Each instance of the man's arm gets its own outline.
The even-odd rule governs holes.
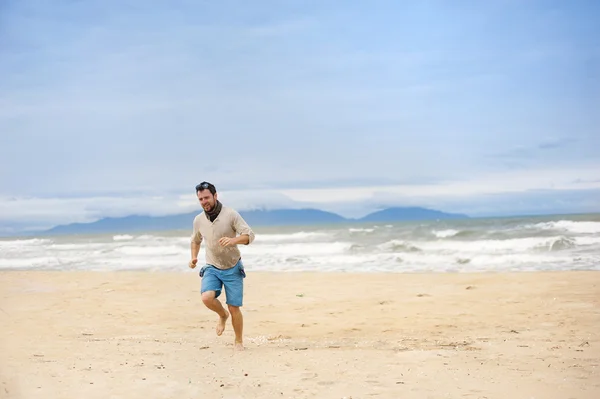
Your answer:
[[[230,239],[230,243],[234,245],[242,244],[243,245],[247,245],[250,243],[250,239],[249,234],[244,233],[244,234],[238,236],[234,238]]]
[[[233,229],[240,235],[233,239],[235,244],[240,244],[247,245],[253,242],[255,237],[254,233],[250,227],[240,214],[236,212],[233,221]]]
[[[191,238],[191,242],[190,246],[191,250],[191,259],[189,263],[189,267],[193,269],[196,265],[201,243],[203,239],[202,235],[196,222],[196,220],[194,220],[193,228],[193,232]]]
[[[219,241],[222,246],[239,245],[237,244],[248,245],[254,241],[255,235],[253,231],[245,221],[236,211],[232,221],[232,227],[235,232],[240,235],[234,238],[226,237],[222,237]]]
[[[191,244],[191,259],[197,259],[197,257],[199,253],[201,244],[194,241],[192,241]]]

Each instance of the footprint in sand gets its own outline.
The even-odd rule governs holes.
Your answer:
[[[318,374],[316,373],[304,372],[306,373],[302,373],[302,380],[304,381],[308,380],[312,380],[318,377]]]
[[[329,385],[333,385],[336,383],[333,381],[320,381],[316,384],[320,385],[324,385],[329,386]]]

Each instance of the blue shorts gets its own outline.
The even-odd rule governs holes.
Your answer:
[[[201,279],[201,293],[208,291],[215,291],[215,298],[218,298],[224,285],[226,294],[226,303],[232,306],[241,307],[243,303],[243,280],[246,276],[243,264],[241,258],[234,267],[226,270],[219,269],[212,265],[206,265],[202,267],[199,273]]]

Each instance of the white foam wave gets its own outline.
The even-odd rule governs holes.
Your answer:
[[[349,231],[351,233],[370,233],[375,231],[375,229],[373,228],[349,228],[348,232]]]
[[[113,235],[113,240],[116,241],[125,241],[132,240],[134,237],[130,235],[115,235],[114,237]]]
[[[600,244],[600,236],[582,236],[578,237],[574,238],[575,243],[579,246],[590,246]]]
[[[550,248],[558,241],[568,242],[568,240],[572,240],[574,245],[579,245],[578,238],[571,239],[561,236],[553,237],[532,237],[498,240],[456,241],[431,241],[423,242],[418,244],[419,248],[426,251],[446,251],[466,253],[494,253],[517,252],[525,252],[542,248]]]
[[[162,240],[163,238],[162,237],[158,237],[151,235],[147,235],[133,236],[128,234],[125,234],[121,235],[117,235],[113,236],[113,241],[127,241],[136,240],[140,241],[157,240]]]
[[[257,246],[249,246],[246,248],[242,248],[243,252],[249,254],[258,254],[266,256],[281,255],[292,255],[309,256],[330,255],[343,253],[350,250],[352,246],[352,243],[344,242],[332,242],[330,243],[297,243],[275,244],[268,244]]]
[[[583,234],[591,234],[600,233],[600,222],[588,221],[579,221],[561,220],[559,221],[555,221],[533,224],[535,225],[527,225],[530,227],[536,228],[544,230],[558,230],[567,231],[572,233]]]
[[[179,246],[169,245],[162,245],[160,246],[125,246],[115,249],[115,252],[118,253],[127,255],[154,256],[158,256],[177,255],[182,253],[185,249]]]
[[[60,265],[64,263],[59,258],[50,256],[37,256],[39,257],[23,258],[0,258],[0,268],[10,268],[8,269],[16,268],[20,269],[25,268],[49,268]]]
[[[177,270],[182,271],[189,270],[187,264],[190,256],[181,254],[179,256],[163,257],[135,257],[124,259],[119,257],[113,258],[109,257],[99,259],[88,266],[85,269],[96,270],[169,270]]]
[[[330,236],[326,233],[322,232],[295,232],[297,233],[283,234],[261,234],[257,236],[258,242],[274,242],[297,241],[310,241],[317,240]]]
[[[377,248],[384,251],[402,252],[407,251],[409,252],[420,251],[420,248],[413,244],[409,242],[394,239],[394,240],[389,241],[378,245]]]
[[[460,232],[459,230],[451,229],[445,229],[447,230],[442,230],[436,231],[435,229],[432,233],[438,238],[445,238],[452,237],[456,235]]]
[[[87,251],[91,249],[106,249],[110,247],[104,243],[95,243],[75,244],[71,244],[65,243],[63,244],[52,244],[43,248],[47,250],[68,251]]]
[[[53,241],[49,239],[44,239],[34,238],[32,239],[8,240],[0,240],[0,248],[16,248],[28,246],[37,246],[50,243]]]
[[[142,235],[137,237],[136,236],[136,240],[148,240],[157,239],[161,239],[161,237],[156,237],[152,235]]]

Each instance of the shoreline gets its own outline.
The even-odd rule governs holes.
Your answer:
[[[465,276],[474,275],[502,275],[574,273],[588,273],[592,274],[597,273],[600,279],[600,270],[586,268],[578,269],[502,270],[485,269],[481,270],[465,271],[431,270],[373,270],[369,271],[351,270],[344,271],[336,270],[317,270],[313,269],[299,270],[254,270],[250,267],[246,266],[246,272],[255,275],[311,274],[320,275],[363,275],[367,276],[388,275],[420,275],[424,276],[445,275],[460,275]],[[0,268],[0,275],[5,274],[32,274],[55,273],[94,274],[163,274],[168,275],[197,274],[201,266],[197,266],[196,269],[190,269],[186,266],[182,266],[181,270],[171,269],[129,269],[125,268],[115,269],[105,269],[101,270],[95,269],[34,269],[12,268]]]
[[[528,397],[593,399],[600,396],[600,274],[594,271],[438,272],[399,273],[393,272],[253,272],[250,267],[245,281],[244,320],[245,353],[232,353],[233,333],[230,322],[221,338],[215,335],[216,315],[205,308],[200,299],[198,270],[166,271],[0,271],[0,352],[0,398],[179,398],[183,397],[234,398],[277,397],[287,398],[438,397]]]

